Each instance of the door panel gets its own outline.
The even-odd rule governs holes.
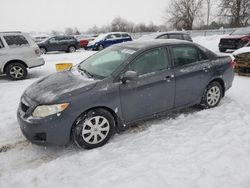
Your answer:
[[[197,103],[199,102],[206,86],[212,76],[212,71],[210,71],[210,61],[199,49],[194,46],[177,46],[172,48],[171,52],[173,59],[175,68],[174,69],[175,73],[176,87],[175,103],[175,107],[179,107],[185,105]]]
[[[58,49],[58,39],[57,41],[56,37],[51,38],[48,42],[47,49],[49,51],[57,51]]]
[[[173,107],[174,103],[175,86],[175,82],[173,74],[173,71],[169,68],[167,60],[165,50],[157,48],[146,52],[138,57],[134,61],[130,63],[127,69],[131,71],[136,71],[139,75],[138,80],[120,84],[120,95],[123,117],[126,122],[130,122],[151,115],[164,111]]]
[[[160,73],[148,75],[140,78],[136,81],[132,81],[128,83],[124,84],[121,83],[120,88],[121,105],[122,107],[123,117],[126,122],[129,122],[138,119],[143,118],[149,115],[152,115],[156,113],[164,111],[173,107],[174,103],[174,93],[175,85],[174,78],[170,78],[173,73],[171,70],[165,70]]]
[[[187,66],[179,68],[175,68],[176,86],[176,90],[175,107],[179,107],[180,106],[194,103],[198,103],[205,89],[207,84],[212,76],[212,73],[210,69],[210,65],[209,61],[205,61],[201,62],[198,62],[194,64]]]

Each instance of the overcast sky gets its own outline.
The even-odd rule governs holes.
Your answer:
[[[67,27],[78,27],[82,32],[95,25],[99,26],[109,24],[115,17],[119,16],[133,22],[138,23],[142,22],[147,23],[152,22],[155,24],[163,24],[163,13],[167,5],[168,0],[0,0],[0,19],[1,17],[0,31],[13,30],[19,30],[28,32],[33,31],[63,30]]]

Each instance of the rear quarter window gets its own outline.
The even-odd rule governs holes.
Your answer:
[[[184,34],[183,36],[184,40],[191,40],[191,38],[188,34]]]
[[[205,60],[209,59],[207,57],[199,48],[191,46],[176,46],[172,47],[172,53],[175,66],[183,66],[194,63],[204,60]]]
[[[10,48],[25,47],[29,46],[29,44],[27,40],[24,36],[20,35],[10,35],[8,36],[4,36],[4,38],[6,42]]]
[[[181,39],[182,40],[183,39],[181,34],[168,34],[169,38],[172,39]]]

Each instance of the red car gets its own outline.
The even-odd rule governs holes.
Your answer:
[[[232,49],[232,50],[241,48],[242,47],[249,42],[250,42],[250,28],[245,28],[247,29],[239,29],[230,34],[228,37],[225,37],[220,39],[219,48],[220,52],[224,52],[228,49]]]
[[[89,42],[95,39],[95,36],[90,36],[80,35],[76,37],[80,43],[80,47],[86,49],[88,45]]]

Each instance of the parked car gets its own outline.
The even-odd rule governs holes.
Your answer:
[[[94,40],[96,38],[94,36],[86,35],[79,35],[75,37],[77,38],[76,39],[79,41],[81,49],[82,48],[87,49],[88,44],[89,42]]]
[[[55,36],[48,38],[48,39],[41,42],[37,43],[40,49],[42,54],[46,54],[47,52],[56,51],[60,51],[71,52],[69,53],[75,52],[78,48],[79,50],[80,46],[79,41],[75,38],[71,36]]]
[[[173,31],[169,32],[158,32],[147,35],[144,35],[137,40],[143,40],[143,41],[147,40],[158,39],[175,39],[191,41],[192,43],[192,39],[191,36],[186,32],[176,31]]]
[[[14,80],[19,80],[24,79],[26,78],[28,73],[27,69],[36,67],[44,65],[44,61],[42,57],[40,57],[41,53],[39,48],[37,45],[28,34],[23,33],[19,32],[0,32],[0,74],[5,74],[10,78]]]
[[[41,42],[49,38],[50,36],[45,34],[41,34],[39,35],[33,35],[31,36],[34,40],[36,43]]]
[[[229,35],[229,36],[221,38],[219,44],[219,51],[222,52],[226,52],[227,49],[233,50],[238,49],[242,47],[249,42],[250,42],[250,28],[245,28],[247,29],[240,29],[236,30]]]
[[[95,54],[69,70],[62,72],[52,74],[36,82],[27,88],[21,98],[17,113],[18,122],[25,137],[33,143],[44,145],[66,145],[71,139],[79,146],[85,148],[94,148],[104,145],[116,131],[120,132],[136,122],[150,118],[162,113],[194,105],[199,104],[204,108],[212,108],[217,106],[227,90],[232,86],[234,75],[234,63],[229,56],[218,56],[212,52],[194,43],[185,41],[167,39],[169,40],[142,41],[130,42],[114,45]]]
[[[130,41],[132,41],[132,37],[127,33],[121,32],[113,32],[111,33],[101,34],[88,44],[87,49],[97,50],[101,50],[109,46],[120,43]]]

